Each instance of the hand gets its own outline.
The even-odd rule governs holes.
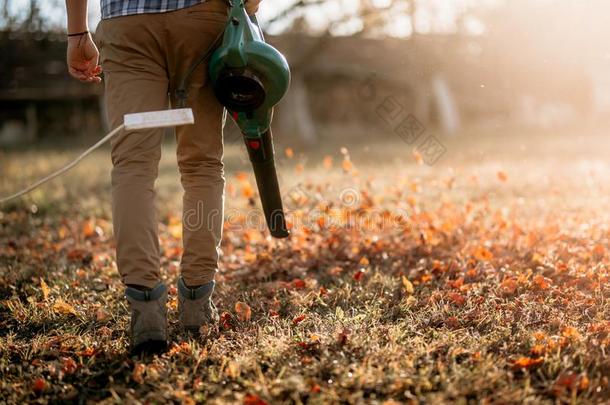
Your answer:
[[[99,52],[89,33],[80,36],[72,37],[68,37],[67,58],[68,70],[71,76],[83,82],[90,83],[100,83],[102,79],[98,76],[102,73],[102,68],[98,65],[99,59]]]
[[[245,6],[246,10],[249,15],[253,15],[258,11],[259,7],[260,4],[262,0],[246,0]]]

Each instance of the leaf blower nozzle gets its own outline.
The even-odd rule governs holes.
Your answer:
[[[212,54],[209,64],[209,74],[217,99],[228,111],[242,132],[255,175],[266,221],[272,236],[276,238],[284,238],[289,237],[275,165],[273,141],[271,126],[274,108],[287,92],[290,81],[290,69],[284,56],[272,46],[266,43],[255,16],[251,17],[247,15],[243,0],[233,0],[220,46]]]

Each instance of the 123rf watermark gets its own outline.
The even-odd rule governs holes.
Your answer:
[[[407,145],[411,146],[421,155],[423,162],[431,166],[436,164],[446,153],[447,149],[443,143],[435,136],[431,134],[426,134],[427,130],[425,126],[411,113],[406,109],[397,96],[393,95],[382,97],[379,94],[378,87],[376,83],[377,76],[373,74],[367,78],[364,84],[357,90],[359,99],[366,102],[375,103],[375,112],[385,126],[391,129],[393,133],[400,137]]]

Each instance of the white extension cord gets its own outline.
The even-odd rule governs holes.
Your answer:
[[[107,142],[123,130],[136,130],[156,128],[172,127],[184,125],[190,125],[194,124],[194,117],[191,108],[179,109],[141,113],[130,114],[124,115],[124,123],[117,127],[67,165],[53,173],[41,179],[24,189],[10,196],[0,199],[0,205],[25,195],[46,183],[62,175],[74,167],[94,151]]]

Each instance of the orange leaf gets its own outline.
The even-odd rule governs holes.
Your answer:
[[[324,157],[323,161],[323,165],[325,169],[331,169],[333,166],[333,159],[332,157],[327,155],[327,156]]]
[[[513,369],[529,369],[538,366],[543,363],[544,359],[540,357],[536,358],[525,357],[521,357],[514,361],[513,362]]]
[[[242,195],[246,198],[250,198],[254,196],[255,192],[253,187],[249,182],[245,181],[244,183],[243,181],[241,192],[242,190]]]
[[[77,315],[77,313],[74,307],[64,301],[60,299],[58,299],[53,306],[53,310],[57,313],[58,313],[66,315]]]
[[[45,281],[41,277],[40,282],[40,284],[41,290],[43,294],[43,299],[46,301],[48,298],[50,293],[50,289]]]
[[[407,294],[411,295],[414,294],[414,287],[412,283],[408,279],[406,276],[402,276],[402,280],[403,286]]]
[[[551,281],[541,275],[535,275],[532,281],[539,289],[544,290],[549,289],[551,285],[549,281]]]
[[[290,159],[294,157],[294,152],[292,148],[289,147],[285,149],[285,151],[286,157]]]
[[[541,331],[538,331],[533,334],[533,335],[536,340],[539,341],[545,340],[547,337],[545,333]]]
[[[144,364],[140,363],[136,363],[136,364],[132,373],[132,380],[139,384],[143,384],[144,382],[143,374],[144,374],[146,367]]]
[[[606,250],[604,246],[602,244],[598,244],[594,247],[593,252],[596,256],[604,256]]]
[[[573,339],[579,339],[581,336],[577,329],[573,327],[570,326],[566,327],[562,330],[562,336]]]
[[[235,305],[235,311],[237,315],[237,317],[240,321],[245,322],[250,321],[252,313],[251,309],[249,305],[243,302],[237,302]]]
[[[508,177],[506,173],[502,171],[498,171],[497,174],[498,179],[503,182],[506,182],[508,179]]]
[[[244,172],[238,172],[235,176],[239,181],[243,182],[247,181],[249,177],[248,173]]]
[[[95,224],[93,220],[88,220],[83,223],[82,230],[82,234],[86,237],[91,237],[96,235],[96,229]]]
[[[537,356],[541,356],[545,353],[546,349],[546,348],[544,345],[538,344],[534,346],[533,346],[531,350],[530,351],[531,354]]]
[[[518,287],[518,285],[515,279],[508,277],[501,282],[500,287],[504,295],[513,295],[516,291]]]
[[[480,261],[487,261],[492,260],[494,256],[492,252],[486,248],[482,246],[480,246],[475,250],[474,255],[474,257]]]

